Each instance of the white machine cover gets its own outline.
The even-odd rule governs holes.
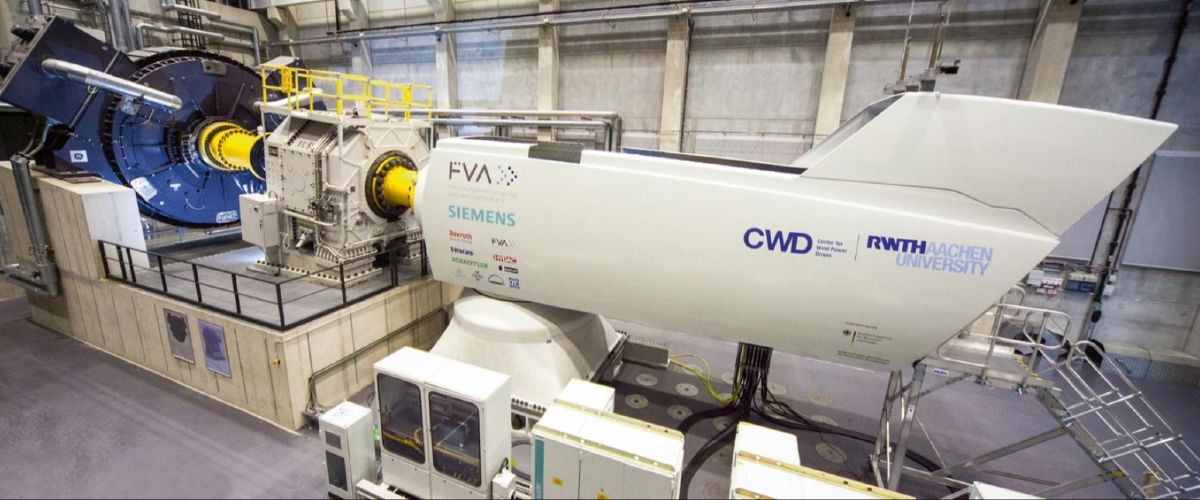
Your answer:
[[[770,346],[783,351],[876,370],[897,370],[924,356],[977,317],[1056,246],[1061,233],[1112,190],[1170,135],[1174,125],[1107,113],[1020,101],[914,92],[875,103],[797,161],[795,171],[750,168],[628,154],[585,151],[577,159],[531,152],[531,144],[468,139],[440,140],[418,186],[417,205],[435,278],[496,294],[699,335]]]

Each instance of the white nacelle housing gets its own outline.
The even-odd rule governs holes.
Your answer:
[[[520,300],[533,301],[726,340],[748,342],[835,362],[879,370],[897,370],[924,356],[978,316],[1056,246],[1059,234],[1110,191],[1172,132],[1172,125],[1110,114],[1008,100],[921,93],[890,98],[869,108],[796,163],[808,170],[760,169],[627,154],[585,151],[571,155],[547,146],[465,139],[440,140],[418,186],[417,206],[435,278]]]

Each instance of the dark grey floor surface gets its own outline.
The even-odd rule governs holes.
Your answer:
[[[23,301],[0,302],[0,473],[0,497],[192,497],[237,498],[256,497],[324,498],[321,445],[311,430],[295,435],[76,341],[41,328],[26,321]],[[930,394],[919,407],[912,447],[937,461],[955,462],[1047,429],[1054,423],[1033,397],[962,383]],[[780,397],[806,415],[873,435],[888,375],[842,367],[779,353],[774,357],[771,382]],[[714,404],[695,377],[675,368],[667,372],[628,364],[616,380],[618,412],[673,427],[681,415],[710,408]],[[1064,480],[1097,470],[1067,437],[992,463],[994,470]],[[870,446],[838,436],[798,434],[803,465],[845,476],[866,479],[865,461]],[[673,355],[698,354],[711,363],[718,390],[729,390],[721,377],[731,371],[735,345],[619,324],[637,332],[633,337],[667,346]],[[1200,388],[1142,382],[1143,390],[1169,421],[1195,443],[1200,434]],[[729,450],[724,450],[702,468],[690,490],[692,497],[728,497]],[[900,490],[921,497],[944,496],[947,489],[905,480]],[[705,421],[688,434],[689,456],[718,428]],[[982,475],[978,479],[1027,492],[1039,487],[997,475]],[[1118,496],[1114,487],[1101,485],[1070,495],[1077,498]],[[643,407],[635,395],[647,398]]]
[[[65,336],[45,330],[25,320],[24,301],[0,302],[0,452],[0,497],[111,498],[143,497],[230,498],[315,498],[324,496],[321,446],[315,435],[291,433]]]

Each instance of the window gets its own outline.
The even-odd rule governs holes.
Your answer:
[[[422,405],[420,388],[414,384],[380,374],[377,380],[382,445],[385,451],[419,464],[424,464],[426,454],[423,438]]]
[[[475,404],[434,392],[429,394],[431,437],[433,445],[433,466],[438,472],[474,487],[480,486],[482,479],[481,469],[480,430],[479,411]]]
[[[344,461],[342,457],[326,451],[326,461],[328,478],[329,484],[344,491],[349,491],[347,483],[347,475]]]

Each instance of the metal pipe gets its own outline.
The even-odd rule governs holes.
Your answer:
[[[177,11],[196,15],[208,18],[213,20],[220,19],[221,15],[216,12],[188,6],[175,3],[174,0],[160,0],[159,6],[164,13],[171,11]]]
[[[226,20],[220,20],[217,24],[223,27],[236,31],[249,34],[251,38],[248,46],[237,43],[231,43],[231,45],[252,49],[253,50],[254,64],[256,66],[261,64],[261,50],[260,33],[258,27]]]
[[[225,35],[219,33],[208,31],[184,27],[168,25],[160,25],[149,23],[138,23],[135,28],[138,34],[138,39],[139,47],[145,47],[145,31],[154,31],[166,33],[179,33],[190,34],[210,39],[210,40],[219,42],[225,39]]]
[[[302,91],[294,95],[265,103],[258,101],[254,103],[256,109],[261,110],[264,106],[269,107],[289,107],[294,104],[302,106],[306,104],[314,98],[314,94],[322,94],[322,90],[318,88],[314,89],[310,88]]]
[[[44,16],[44,11],[43,6],[41,0],[27,0],[26,3],[30,16]]]
[[[47,59],[42,62],[42,68],[49,76],[60,78],[95,87],[124,97],[142,101],[148,104],[170,111],[174,111],[182,108],[182,102],[179,97],[83,66],[55,59]]]
[[[563,110],[542,110],[536,111],[532,110],[476,109],[435,109],[431,112],[436,116],[512,116],[535,117],[574,117],[597,118],[619,118],[619,113],[612,111],[585,111]]]
[[[126,0],[108,0],[108,9],[106,13],[111,37],[114,46],[119,50],[124,52],[133,49],[134,42],[131,37],[131,19],[130,14]]]
[[[433,118],[433,125],[456,125],[501,126],[566,127],[589,128],[610,128],[609,124],[602,121],[572,120],[542,120],[520,119],[505,119]]]
[[[457,21],[438,21],[393,27],[368,28],[363,30],[347,31],[327,36],[266,43],[267,46],[281,47],[402,37],[486,31],[537,28],[545,26],[558,26],[669,18],[685,14],[695,16],[726,15],[820,8],[851,3],[894,3],[899,0],[819,0],[803,2],[783,0],[768,3],[738,0],[717,0],[713,1],[691,3],[692,6],[681,7],[675,3],[656,7],[638,6],[541,13]],[[619,12],[629,8],[631,12]]]
[[[29,235],[35,262],[35,269],[31,271],[19,268],[19,264],[6,265],[0,272],[10,281],[24,288],[45,296],[53,298],[60,295],[58,269],[50,254],[50,246],[45,225],[45,217],[40,203],[37,199],[31,174],[28,165],[29,159],[21,153],[12,157],[11,164],[17,192]]]
[[[253,49],[254,55],[255,65],[261,64],[261,36],[258,27],[223,19],[218,16],[212,19],[215,25],[221,28],[244,33],[250,35],[250,42],[240,40],[233,42],[227,37],[225,44],[244,48]],[[132,12],[144,17],[155,19],[166,19],[157,13],[138,10],[132,10]],[[135,41],[139,46],[144,48],[144,37],[143,28],[137,28],[138,36]],[[177,10],[185,10],[183,5],[179,5]],[[216,33],[206,31],[205,33]]]

